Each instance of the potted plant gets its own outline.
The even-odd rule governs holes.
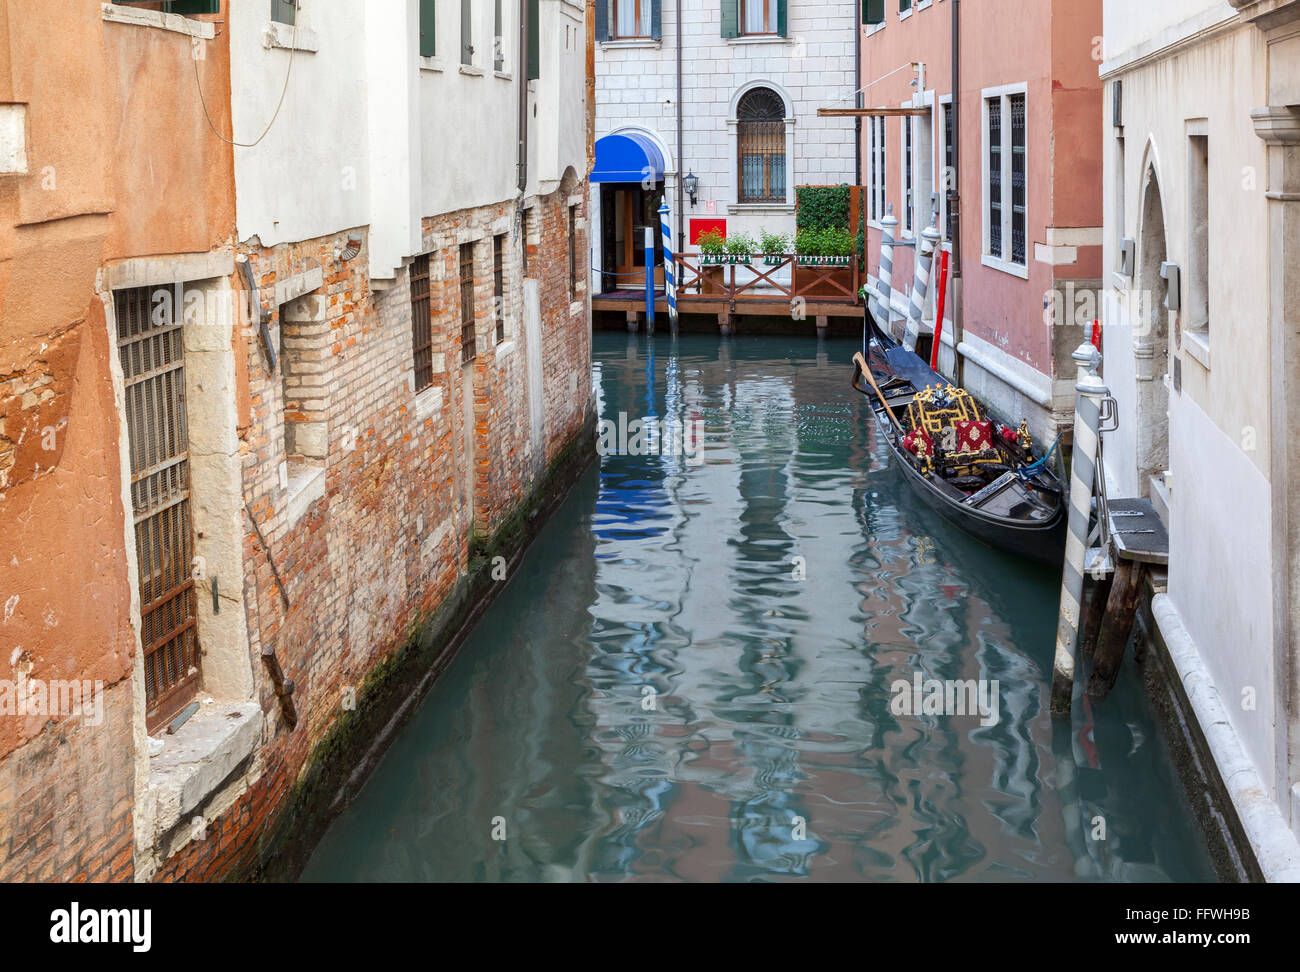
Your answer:
[[[748,264],[755,249],[754,241],[747,233],[737,233],[729,236],[724,243],[728,262],[735,264]]]
[[[721,264],[727,249],[725,238],[720,230],[711,229],[699,234],[698,243],[701,254],[701,265]]]
[[[759,235],[759,247],[764,257],[765,265],[776,265],[781,262],[789,245],[788,237],[782,234],[775,234],[762,230]]]
[[[726,243],[722,232],[716,229],[710,229],[700,234],[697,241],[701,252],[700,261],[703,282],[700,291],[717,293],[724,290],[722,264],[726,257]]]

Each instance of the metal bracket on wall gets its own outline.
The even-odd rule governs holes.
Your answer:
[[[256,309],[258,317],[258,325],[259,341],[267,360],[270,373],[275,374],[278,365],[276,355],[269,333],[270,312],[262,307],[259,292],[254,280],[249,258],[245,258],[237,262],[250,295],[251,304],[250,311]]]

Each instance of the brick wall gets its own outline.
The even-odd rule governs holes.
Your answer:
[[[529,275],[540,280],[542,348],[530,347],[523,322],[524,284],[520,275],[520,222],[513,202],[426,219],[422,234],[429,253],[434,366],[432,386],[414,394],[409,275],[403,270],[392,287],[374,293],[365,275],[366,253],[344,263],[334,258],[347,233],[301,244],[249,249],[277,345],[281,321],[273,290],[322,271],[323,320],[290,332],[283,346],[289,374],[311,375],[328,393],[306,395],[270,372],[255,336],[244,336],[250,420],[242,435],[244,497],[265,538],[290,604],[284,605],[266,553],[249,527],[244,544],[246,614],[258,697],[266,716],[263,742],[242,795],[159,867],[156,880],[208,880],[237,872],[255,862],[316,745],[332,727],[352,689],[435,611],[469,563],[471,529],[490,536],[536,483],[536,477],[581,428],[591,393],[585,283],[588,274],[584,193],[569,185],[534,200]],[[325,492],[295,520],[278,471],[286,456],[284,424],[305,415],[326,417]],[[459,244],[474,241],[474,291],[478,353],[472,363],[461,365]],[[271,647],[296,687],[297,728],[289,731],[259,655]],[[530,437],[528,360],[541,353],[545,454],[534,455]],[[495,343],[492,236],[505,233],[505,342]],[[568,205],[576,203],[578,301],[569,295]]]

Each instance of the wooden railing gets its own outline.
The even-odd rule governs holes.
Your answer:
[[[800,298],[810,302],[859,303],[858,292],[863,281],[856,257],[850,257],[847,265],[824,265],[789,254],[771,257],[760,255],[751,256],[749,262],[704,263],[700,253],[677,254],[677,296],[679,301],[706,300],[726,300],[732,302],[751,300],[779,301]],[[784,283],[776,278],[782,269],[789,270],[789,284]]]

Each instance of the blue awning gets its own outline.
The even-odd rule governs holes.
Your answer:
[[[595,166],[589,178],[590,183],[640,183],[649,176],[656,182],[664,178],[664,162],[662,154],[654,142],[642,134],[630,132],[604,136],[595,142]]]

